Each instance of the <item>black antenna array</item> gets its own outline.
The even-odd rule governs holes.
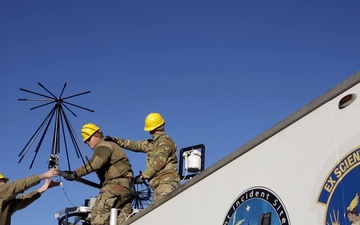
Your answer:
[[[21,88],[19,90],[43,97],[38,99],[20,98],[19,101],[36,101],[47,102],[29,109],[32,110],[55,103],[54,106],[22,150],[19,155],[20,159],[18,163],[22,161],[25,155],[41,132],[43,130],[39,141],[35,150],[35,154],[30,165],[30,169],[31,169],[45,137],[49,129],[51,123],[54,122],[54,127],[52,139],[52,145],[48,167],[51,168],[58,168],[59,161],[58,156],[60,152],[60,146],[61,136],[63,141],[67,160],[68,171],[71,170],[68,147],[68,141],[65,134],[68,133],[78,158],[81,158],[82,162],[85,164],[84,156],[87,162],[89,160],[80,144],[81,143],[75,134],[76,133],[70,123],[70,121],[65,112],[65,109],[70,112],[73,116],[78,117],[68,106],[76,107],[91,112],[95,111],[69,102],[68,99],[90,93],[90,91],[80,93],[66,97],[62,97],[67,84],[65,82],[59,97],[57,97],[39,82],[38,84],[50,95],[41,94]]]

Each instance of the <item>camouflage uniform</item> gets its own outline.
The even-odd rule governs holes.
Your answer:
[[[42,195],[36,190],[35,190],[26,194],[20,195],[18,197],[18,194],[22,193],[26,190],[40,183],[41,179],[36,175],[19,180],[16,180],[10,183],[4,183],[0,185],[0,225],[11,225],[11,217],[13,213],[26,207],[38,199]]]
[[[101,140],[94,149],[94,152],[89,162],[79,168],[75,171],[77,176],[80,177],[95,171],[100,180],[101,189],[91,210],[91,225],[109,224],[111,208],[117,208],[121,210],[118,217],[118,224],[122,223],[131,213],[131,204],[132,198],[129,187],[130,185],[130,180],[133,175],[131,168],[131,165],[124,151],[119,146],[114,143]]]
[[[154,191],[153,201],[156,201],[171,192],[175,189],[180,186],[180,179],[179,174],[177,170],[178,163],[177,154],[177,147],[172,138],[168,136],[165,132],[158,132],[151,135],[153,139],[140,141],[135,142],[130,140],[126,140],[119,138],[115,138],[116,143],[120,146],[126,149],[136,152],[143,152],[147,153],[146,170],[142,172],[142,177],[149,180],[150,185]]]

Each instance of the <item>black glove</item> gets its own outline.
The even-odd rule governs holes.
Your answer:
[[[75,171],[60,171],[59,174],[60,176],[64,177],[64,179],[71,181],[76,180],[74,179],[78,176],[77,175]]]
[[[145,183],[145,179],[140,176],[142,175],[137,175],[134,179],[134,183],[136,184],[140,184]]]
[[[115,142],[116,143],[117,142],[117,138],[110,136],[109,137],[108,135],[104,137],[104,140],[107,141]]]

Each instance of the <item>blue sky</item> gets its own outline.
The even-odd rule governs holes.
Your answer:
[[[107,134],[134,140],[146,139],[150,137],[143,129],[145,116],[151,112],[160,112],[166,120],[166,129],[176,142],[179,149],[196,144],[204,144],[206,148],[205,168],[209,167],[252,139],[347,78],[359,71],[360,2],[355,0],[343,1],[196,1],[38,1],[8,1],[0,0],[0,70],[2,85],[0,92],[2,99],[2,115],[0,171],[13,180],[47,171],[47,161],[51,152],[51,134],[44,139],[32,169],[29,168],[38,140],[33,144],[20,164],[18,156],[52,107],[43,107],[30,111],[40,102],[18,101],[19,98],[36,98],[39,97],[18,89],[22,88],[46,95],[39,82],[58,97],[66,82],[64,97],[87,91],[91,93],[71,99],[72,103],[92,109],[95,113],[71,107],[77,116],[67,114],[79,138],[81,126],[89,122],[97,124]],[[75,182],[64,181],[64,188],[55,188],[45,193],[37,202],[13,216],[13,225],[28,224],[58,224],[53,215],[65,207],[83,204],[85,199],[97,195],[97,189]],[[127,152],[135,172],[145,169],[145,155]],[[73,157],[70,165],[75,169],[81,165],[81,161]],[[60,152],[60,165],[66,167],[66,156]],[[84,152],[91,158],[92,151],[83,143]],[[95,175],[91,175],[84,178],[97,182]]]

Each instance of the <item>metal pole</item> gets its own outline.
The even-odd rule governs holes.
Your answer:
[[[114,208],[111,208],[110,217],[110,225],[117,225],[117,219],[118,213],[118,209]]]

